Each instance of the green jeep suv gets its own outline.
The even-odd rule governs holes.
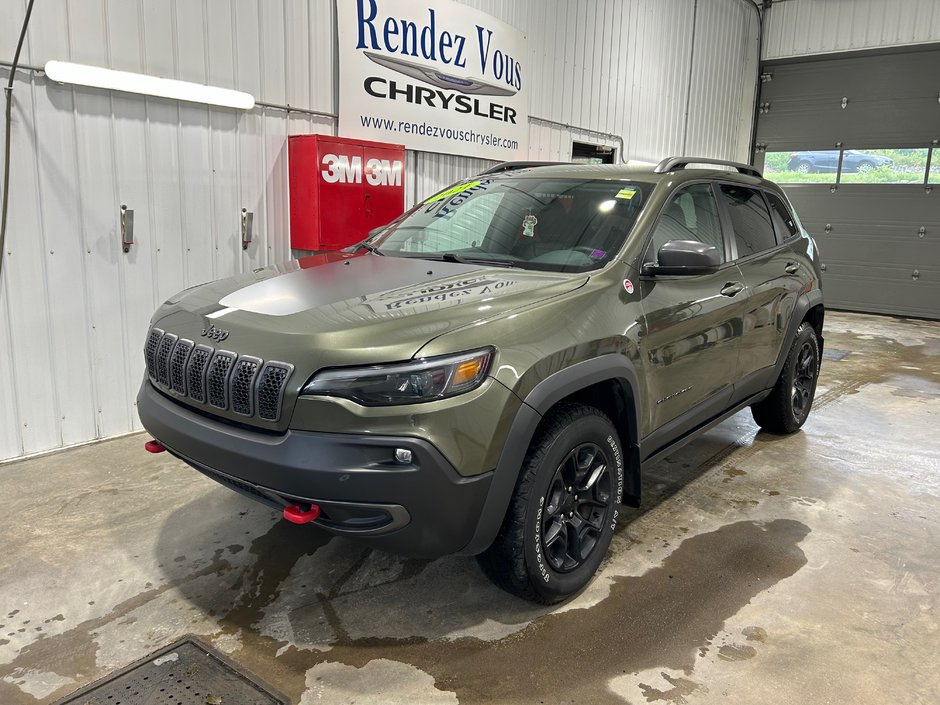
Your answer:
[[[452,553],[476,555],[485,572],[505,589],[535,602],[554,603],[585,587],[605,556],[622,507],[640,504],[641,469],[746,406],[763,429],[791,433],[804,424],[812,404],[821,357],[824,312],[818,250],[781,190],[750,166],[695,158],[672,158],[650,169],[588,165],[510,166],[468,179],[429,198],[354,248],[309,257],[189,289],[168,300],[155,314],[145,348],[147,374],[137,399],[140,418],[153,437],[148,450],[168,451],[216,481],[283,511],[284,517],[401,554],[430,558]]]

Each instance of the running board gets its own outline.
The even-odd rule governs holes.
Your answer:
[[[771,390],[767,389],[753,395],[702,425],[690,431],[676,440],[660,449],[643,461],[643,466],[651,464],[672,454],[705,432],[744,409],[761,400],[767,396]]]

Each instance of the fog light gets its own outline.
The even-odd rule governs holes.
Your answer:
[[[412,461],[412,451],[408,449],[396,448],[395,451],[395,461],[401,464],[410,464]]]

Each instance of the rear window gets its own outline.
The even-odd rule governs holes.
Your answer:
[[[782,241],[796,235],[800,231],[790,211],[780,198],[775,194],[764,192],[770,205],[771,215],[777,234],[778,241]]]
[[[719,189],[732,222],[738,259],[776,247],[777,242],[769,212],[760,191],[742,186],[723,184]]]

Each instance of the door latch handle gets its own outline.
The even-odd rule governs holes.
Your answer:
[[[785,271],[789,274],[796,274],[799,270],[799,264],[791,262],[786,265]]]
[[[744,289],[744,287],[741,283],[737,282],[728,282],[720,291],[720,293],[725,296],[732,297]]]

